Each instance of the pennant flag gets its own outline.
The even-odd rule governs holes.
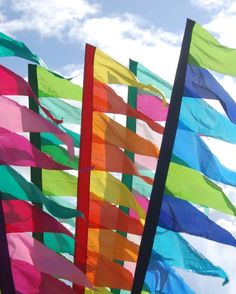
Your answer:
[[[136,261],[138,252],[138,245],[130,241],[119,234],[114,232],[110,230],[102,229],[89,229],[88,249],[91,253],[92,257],[94,253],[98,253],[111,259],[113,258],[119,260]]]
[[[81,109],[77,107],[73,106],[68,103],[67,103],[60,99],[45,98],[41,98],[40,100],[41,106],[42,104],[45,108],[50,109],[50,111],[53,115],[55,117],[62,120],[63,118],[63,122],[66,123],[79,125],[81,121]]]
[[[0,96],[0,127],[7,129],[13,132],[49,132],[53,134],[64,143],[67,145],[69,153],[72,158],[73,155],[73,141],[70,136],[65,133],[60,129],[56,127],[51,123],[41,117],[26,107],[21,105],[14,101],[6,97]],[[11,116],[8,116],[10,112]]]
[[[97,48],[96,49],[94,60],[94,78],[103,83],[110,84],[119,84],[137,87],[146,91],[150,91],[159,96],[165,100],[165,96],[161,90],[151,85],[148,85],[138,82],[134,74],[125,67]]]
[[[213,154],[209,148],[201,138],[200,136],[192,132],[187,131],[183,130],[178,130],[176,134],[176,138],[173,153],[184,162],[186,163],[186,166],[201,172],[211,179],[220,182],[230,185],[235,186],[235,181],[236,173],[222,165],[218,158]],[[193,150],[191,156],[188,152],[188,150]]]
[[[59,218],[69,218],[77,216],[82,216],[80,211],[62,206],[58,204],[50,199],[46,197],[42,193],[36,186],[29,182],[22,176],[9,166],[0,166],[0,176],[1,174],[0,189],[3,193],[2,195],[3,199],[16,199],[30,201],[36,203],[40,203],[44,205],[51,214]]]
[[[187,97],[183,97],[183,102],[181,106],[181,115],[179,125],[179,129],[190,130],[196,132],[197,134],[211,137],[235,144],[236,142],[236,136],[235,134],[236,128],[235,124],[222,115],[204,101],[199,99],[195,99]]]
[[[107,202],[94,199],[91,202],[91,212],[89,216],[90,226],[92,228],[102,228],[106,229],[117,230],[133,234],[141,235],[143,230],[143,226],[139,220],[132,218],[124,213],[119,209],[115,206]]]
[[[20,166],[29,166],[50,169],[68,169],[68,167],[59,164],[54,161],[47,155],[41,152],[37,149],[24,137],[0,127],[0,135],[1,155],[0,164],[4,164]]]
[[[158,228],[157,232],[158,236],[155,240],[153,246],[153,250],[157,253],[161,255],[168,264],[179,268],[188,269],[199,274],[205,275],[216,276],[221,278],[224,280],[223,285],[229,282],[227,275],[220,267],[216,267],[203,256],[199,254],[196,250],[194,250],[191,246],[180,234],[173,232],[160,228]],[[178,246],[175,246],[175,250],[173,250],[174,244],[178,244]]]
[[[2,200],[5,221],[6,223],[6,229],[7,233],[28,232],[54,232],[63,233],[72,236],[69,230],[66,229],[63,225],[48,214],[35,206],[29,204],[28,202],[20,200]]]
[[[94,256],[88,258],[88,264],[87,275],[92,284],[96,286],[103,287],[117,288],[130,290],[132,285],[132,275],[130,272],[120,265],[101,255],[93,253]]]
[[[236,49],[229,48],[222,45],[208,32],[197,23],[194,23],[192,33],[191,39],[191,43],[189,51],[188,63],[203,68],[212,70],[216,72],[222,73],[227,75],[236,76],[236,70],[234,65],[236,62]]]
[[[8,243],[10,254],[11,259],[18,260],[29,263],[31,265],[35,266],[38,271],[54,276],[60,277],[73,282],[79,285],[82,285],[91,289],[91,285],[85,276],[78,268],[68,261],[63,257],[57,254],[50,250],[38,241],[34,239],[28,235],[24,233],[12,233],[7,235]]]
[[[38,64],[44,65],[44,63],[42,60],[42,59],[32,52],[30,50],[24,43],[13,39],[1,32],[0,33],[0,57],[15,56],[23,58],[30,61],[34,62]]]
[[[46,115],[55,122],[57,123],[61,123],[63,121],[55,119],[48,110],[41,105],[38,98],[33,92],[29,84],[21,77],[5,67],[4,68],[1,64],[0,67],[0,76],[2,83],[1,81],[0,88],[0,95],[23,95],[32,97],[34,100],[41,108]]]
[[[160,256],[154,252],[152,252],[151,258],[145,278],[145,288],[147,288],[147,293],[155,294],[156,293],[165,293],[188,294],[194,294],[193,290],[189,288],[189,287],[184,281],[181,276],[177,274],[175,270],[162,260]]]
[[[159,222],[159,226],[166,229],[177,232],[182,232],[198,236],[224,244],[234,246],[236,246],[236,241],[234,237],[227,231],[218,225],[210,219],[203,213],[196,208],[188,202],[168,195],[164,195]]]
[[[218,100],[225,111],[230,120],[234,123],[236,123],[236,104],[232,97],[225,90],[207,70],[192,65],[188,65],[187,70],[185,89],[184,92],[184,96],[190,97],[201,98],[213,99]]]
[[[130,131],[105,115],[101,113],[95,112],[93,114],[93,134],[100,138],[100,139],[108,144],[120,147],[133,152],[147,156],[155,157],[155,158],[159,156],[159,151],[156,146],[149,141],[135,134],[134,132]],[[96,138],[94,138],[94,142],[96,143]]]
[[[123,184],[111,174],[106,172],[91,170],[91,184],[90,188],[91,196],[94,200],[102,199],[100,200],[108,202],[118,205],[127,206],[125,207],[131,208],[138,214],[140,218],[145,219],[145,212],[143,208],[142,209],[131,193],[124,184]],[[74,176],[69,174],[62,171],[42,170],[44,180],[43,183],[43,194],[50,196],[57,196],[64,195],[76,197],[77,195],[77,178]],[[63,184],[68,182],[68,185]]]
[[[185,214],[184,207],[190,205],[187,201],[228,214],[235,215],[235,207],[225,192],[220,188],[222,184],[233,184],[234,171],[226,168],[213,152],[212,148],[205,144],[204,135],[233,143],[235,144],[233,136],[235,103],[230,96],[216,80],[218,73],[235,76],[236,50],[225,47],[219,44],[217,40],[194,21],[188,20],[187,23],[170,103],[160,153],[149,204],[133,283],[132,294],[140,293],[143,287],[145,274],[148,269],[148,263],[153,261],[152,251],[156,248],[165,262],[169,262],[169,266],[180,266],[188,270],[196,252],[192,250],[193,256],[188,258],[189,251],[182,251],[179,256],[179,262],[176,263],[175,256],[180,249],[188,245],[181,236],[173,232],[164,230],[156,226],[161,225],[172,230],[182,231],[180,223]],[[203,236],[221,243],[234,246],[234,240],[231,235],[204,216],[200,215],[193,219],[204,221],[197,225],[192,222],[194,211],[199,215],[200,212],[189,206],[184,223],[190,228],[185,231],[191,234],[198,226],[197,236]],[[226,273],[220,268],[215,266],[209,261],[202,260],[192,264],[191,271],[222,277],[227,283],[228,279]],[[220,103],[227,116],[223,117],[216,109],[215,99]],[[170,200],[177,196],[176,203],[170,204]],[[147,186],[142,190],[147,196]],[[182,202],[179,209],[174,205]],[[175,247],[174,239],[178,240]],[[211,106],[206,102],[211,100]],[[170,243],[172,248],[167,249]],[[173,218],[168,218],[171,213]],[[211,74],[207,71],[211,69]],[[140,186],[136,186],[141,190]]]
[[[95,47],[87,45],[86,49],[82,115],[80,143],[78,190],[78,199],[77,208],[83,212],[86,222],[82,223],[77,218],[76,225],[75,248],[74,256],[75,262],[83,272],[88,274],[89,255],[88,250],[93,254],[100,254],[104,257],[108,257],[112,260],[129,261],[136,261],[138,250],[138,244],[132,255],[130,251],[131,241],[108,229],[103,229],[104,227],[109,228],[114,224],[114,229],[122,231],[126,228],[124,222],[126,218],[128,226],[123,233],[131,232],[129,226],[135,220],[128,215],[124,219],[124,214],[114,213],[123,209],[119,208],[114,209],[115,205],[120,205],[126,208],[133,208],[137,213],[141,222],[145,219],[145,212],[137,203],[130,189],[123,181],[124,175],[136,175],[146,183],[153,184],[153,179],[140,173],[127,152],[139,154],[145,157],[157,158],[159,154],[159,148],[150,140],[123,126],[103,113],[105,112],[121,114],[140,119],[156,133],[163,133],[163,127],[145,115],[125,103],[123,99],[112,90],[107,84],[115,84],[136,87],[154,93],[164,100],[164,94],[154,85],[141,83],[131,71]],[[110,205],[110,211],[114,211],[113,222],[108,217],[108,212],[95,222],[90,212],[95,200],[100,202],[103,207]],[[124,287],[120,284],[100,283],[94,280],[94,285],[122,289],[131,289],[132,278]],[[142,230],[142,223],[136,224],[132,232],[140,234]],[[95,236],[95,232],[100,236],[94,246],[90,248],[91,242]],[[120,269],[118,279],[122,276],[122,266],[112,261]],[[105,265],[101,269],[97,266],[94,273],[95,277]],[[84,293],[84,289],[78,289],[75,285],[75,290],[79,293]],[[110,249],[106,243],[109,239],[111,245],[116,240]],[[101,237],[106,231],[106,237],[103,243]],[[120,173],[113,176],[109,172]],[[111,221],[111,226],[105,223]]]
[[[78,85],[74,84],[70,81],[59,75],[40,66],[36,66],[37,81],[38,87],[38,97],[42,97],[44,100],[44,97],[62,98],[66,99],[82,101],[82,88]]]
[[[150,119],[149,115],[144,115],[141,108],[139,112],[126,103],[124,101],[120,96],[118,96],[114,90],[108,86],[94,79],[94,98],[93,102],[94,102],[93,106],[95,111],[126,115],[135,118],[140,119],[144,121],[155,131],[162,134],[164,129],[162,126]],[[155,96],[155,99],[158,103],[151,106],[156,108],[152,111],[156,113],[158,119],[153,120],[162,120],[166,116],[162,110],[165,109],[165,113],[168,107],[163,107],[161,99],[157,100]],[[154,96],[149,95],[150,97]]]
[[[13,273],[13,277],[16,291],[20,293],[28,293],[26,292],[35,293],[51,293],[55,291],[60,294],[71,294],[75,293],[72,288],[68,286],[64,283],[57,279],[47,274],[42,273],[35,268],[35,267],[30,264],[20,260],[11,260],[11,264]]]

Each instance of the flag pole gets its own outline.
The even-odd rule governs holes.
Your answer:
[[[153,243],[156,233],[161,207],[169,165],[171,158],[179,116],[184,86],[190,45],[191,41],[192,31],[195,22],[187,18],[187,20],[185,31],[177,69],[168,112],[164,134],[160,151],[160,154],[156,171],[152,190],[143,233],[135,272],[131,294],[139,294],[142,290],[149,261],[151,256]]]
[[[80,141],[79,170],[78,180],[77,201],[77,209],[83,213],[84,218],[76,218],[75,245],[74,262],[80,269],[80,270],[86,274],[87,252],[88,234],[89,212],[90,186],[90,179],[92,144],[92,124],[93,102],[93,71],[94,57],[96,48],[90,45],[86,44],[85,56],[84,75],[83,97],[82,104],[81,134]],[[85,288],[74,284],[74,289],[76,293],[83,294]]]
[[[37,75],[37,71],[36,73],[37,66],[29,63],[28,68],[28,80],[32,90],[34,94],[38,97],[38,90]],[[34,184],[42,191],[42,169],[33,167],[31,167],[31,182]],[[37,149],[41,151],[41,138],[40,133],[30,133],[30,141]],[[37,103],[36,103],[34,99],[29,99],[29,108],[35,112],[35,113],[39,114],[39,107]],[[33,237],[42,243],[43,243],[43,233],[33,232]],[[43,205],[38,203],[32,203],[36,206],[41,209],[43,209]],[[34,215],[32,215],[33,220],[34,219]]]
[[[128,95],[127,104],[133,108],[136,109],[137,105],[137,87],[133,87],[129,86],[128,89]],[[132,192],[133,180],[133,175],[127,174],[122,174],[122,178],[121,180],[124,185]],[[126,122],[126,128],[130,130],[135,133],[136,133],[136,118],[131,117],[127,115]],[[130,59],[129,62],[129,69],[136,77],[137,73],[137,62]],[[127,150],[124,150],[125,153],[132,162],[134,162],[134,160],[135,154],[134,153]],[[123,206],[119,206],[119,207],[124,213],[129,214],[129,208],[127,208]],[[112,288],[111,291],[114,294],[118,294],[122,291],[119,289]],[[127,237],[127,233],[119,231],[118,232],[119,234],[126,238]],[[119,260],[115,261],[121,265],[125,265],[123,261],[117,261]]]
[[[2,194],[0,191],[0,293],[3,294],[16,294],[13,278],[11,266],[10,256],[8,248],[8,244],[6,234],[5,222],[3,209],[2,202]]]

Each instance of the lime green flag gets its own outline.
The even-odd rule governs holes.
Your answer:
[[[236,66],[235,68],[236,60],[236,49],[232,49],[222,45],[208,32],[199,25],[200,24],[195,23],[193,29],[190,49],[190,53],[188,63],[203,68],[212,70],[221,73],[233,76],[236,76]]]
[[[75,84],[61,76],[40,66],[37,66],[37,72],[38,92],[38,96],[41,97],[48,97],[61,98],[80,101],[82,100],[82,88],[78,85]]]
[[[223,192],[220,188],[206,177],[199,172],[190,168],[171,162],[168,173],[166,184],[166,194],[174,195],[174,196],[200,205],[209,207],[227,214],[234,215],[236,216],[236,209]]]

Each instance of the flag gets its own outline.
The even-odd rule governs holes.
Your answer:
[[[154,244],[158,244],[158,235],[155,230],[158,224],[162,210],[161,204],[164,193],[206,207],[229,214],[235,215],[235,206],[229,199],[227,193],[222,188],[222,184],[232,184],[233,171],[223,165],[213,153],[212,149],[205,144],[207,136],[226,141],[230,140],[231,135],[229,130],[234,128],[234,101],[216,80],[217,74],[235,75],[236,50],[224,47],[212,36],[198,24],[188,19],[187,23],[173,89],[161,148],[148,210],[137,264],[132,293],[136,293],[142,290],[145,274]],[[215,100],[219,101],[227,117],[222,116],[213,105]],[[185,152],[192,149],[191,156]],[[223,230],[218,240],[219,243],[223,234]],[[210,106],[207,101],[213,101]],[[218,232],[215,226],[214,233]],[[221,127],[225,124],[225,128]]]
[[[108,202],[112,205],[118,205],[134,209],[142,220],[146,217],[143,210],[137,203],[134,196],[125,183],[121,182],[120,178],[109,174],[113,172],[119,173],[122,178],[124,174],[135,175],[148,183],[152,184],[152,179],[140,173],[137,168],[127,154],[128,151],[143,155],[143,156],[156,158],[159,153],[158,147],[149,140],[136,134],[134,130],[126,128],[111,118],[107,116],[104,112],[124,114],[143,120],[153,129],[159,133],[163,133],[163,127],[140,112],[127,105],[124,101],[109,85],[114,84],[135,87],[154,93],[164,100],[164,95],[161,90],[154,86],[149,84],[141,83],[131,71],[98,49],[88,44],[86,48],[85,67],[85,73],[83,94],[82,117],[82,124],[80,140],[79,176],[78,181],[78,208],[83,211],[86,222],[81,222],[77,219],[76,226],[75,249],[75,262],[85,274],[89,260],[86,256],[86,253],[89,249],[89,243],[95,231],[90,228],[94,226],[94,222],[89,212],[94,200],[103,203]],[[91,252],[99,253],[103,261],[109,251],[105,246],[106,243],[101,241],[104,231],[101,227],[105,225],[104,217],[97,226],[101,226],[97,231],[99,237]],[[128,249],[129,240],[116,233],[117,243],[113,246],[118,246],[120,251],[118,256],[111,248],[109,258],[112,260],[119,259],[123,261],[130,260],[131,256],[122,255],[122,244]],[[104,286],[121,289],[130,289],[131,284],[129,281],[129,286],[116,283],[101,284],[94,279],[94,286]],[[101,264],[98,264],[94,274],[102,272],[103,268]],[[118,222],[120,218],[119,214],[114,214],[114,222]],[[117,278],[121,279],[122,271],[117,271]],[[75,288],[78,293],[84,293],[84,289]],[[134,220],[128,215],[126,218],[128,223]],[[125,227],[116,225],[117,231]],[[121,269],[122,266],[118,264],[117,267]],[[122,240],[126,240],[126,243],[122,243]],[[131,260],[135,261],[134,256]],[[124,148],[126,152],[122,152]]]
[[[0,57],[17,56],[36,63],[39,64],[44,65],[44,63],[41,58],[34,53],[22,42],[15,40],[1,32],[0,33]]]

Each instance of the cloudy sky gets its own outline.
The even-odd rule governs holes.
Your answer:
[[[187,17],[198,22],[214,34],[220,42],[230,47],[236,47],[236,0],[99,0],[23,0],[19,1],[13,0],[0,0],[0,27],[2,32],[26,43],[28,47],[42,58],[50,69],[69,76],[79,74],[81,81],[83,67],[84,49],[86,42],[98,47],[126,66],[130,58],[137,60],[171,83],[173,82],[185,25]],[[229,272],[231,283],[227,286],[221,288],[221,280],[189,274],[185,275],[186,280],[198,294],[234,294],[236,287],[236,249],[214,244],[204,240],[199,244],[198,240],[191,238],[191,242],[215,263],[220,265]],[[8,58],[0,60],[3,64],[23,75],[26,76],[27,62],[16,58]],[[231,219],[232,232],[236,232],[234,225],[235,221]],[[225,225],[229,227],[229,222]]]
[[[23,41],[46,62],[49,68],[68,74],[83,68],[84,48],[86,42],[97,46],[124,64],[128,64],[128,59],[132,58],[142,63],[161,76],[171,82],[173,81],[181,43],[187,17],[200,23],[216,34],[218,38],[228,45],[236,47],[236,39],[233,40],[231,27],[235,27],[236,4],[234,0],[130,0],[123,1],[111,0],[39,0],[23,0],[19,1],[9,0],[0,0],[0,27],[3,32]],[[11,58],[7,60],[9,66],[19,66],[19,71],[23,69],[23,62]]]

